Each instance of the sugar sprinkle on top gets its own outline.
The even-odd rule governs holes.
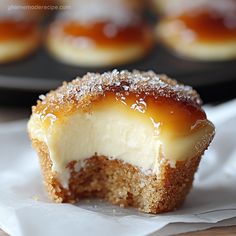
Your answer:
[[[78,77],[74,80],[70,82],[64,82],[62,86],[57,89],[57,90],[49,92],[46,96],[40,96],[41,101],[38,103],[44,104],[48,104],[49,106],[54,104],[79,103],[86,97],[93,98],[103,94],[107,91],[109,91],[113,88],[118,88],[115,93],[124,92],[143,93],[157,97],[171,97],[176,100],[186,102],[194,106],[201,106],[201,100],[197,92],[190,87],[177,83],[177,81],[169,78],[165,75],[159,75],[151,71],[144,72],[136,70],[130,72],[126,70],[119,71],[115,69],[115,70],[101,74],[97,73],[88,73],[82,77],[83,78]]]

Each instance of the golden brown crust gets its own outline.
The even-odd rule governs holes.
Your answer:
[[[194,175],[199,163],[201,156],[197,156],[188,161],[177,162],[174,168],[171,167],[167,160],[163,158],[161,161],[160,173],[156,175],[144,173],[140,169],[119,160],[110,160],[103,156],[95,156],[86,160],[82,168],[77,172],[75,167],[76,161],[69,163],[67,167],[70,171],[69,189],[64,188],[57,179],[56,173],[52,171],[52,164],[48,150],[47,145],[43,142],[33,139],[33,146],[38,152],[46,188],[50,197],[56,202],[77,202],[79,199],[87,197],[96,197],[103,198],[114,204],[122,206],[131,206],[139,208],[139,210],[150,213],[158,213],[172,210],[179,206],[184,200],[191,187]]]
[[[201,104],[201,100],[197,92],[190,87],[179,84],[176,81],[169,78],[165,75],[160,75],[156,74],[152,71],[145,72],[137,71],[130,72],[125,70],[121,71],[114,70],[111,72],[107,72],[102,74],[94,73],[88,73],[81,78],[78,78],[68,83],[64,82],[63,86],[59,87],[57,90],[49,92],[46,96],[42,95],[36,106],[33,107],[33,113],[37,113],[45,116],[48,114],[60,114],[67,115],[74,111],[78,111],[85,112],[89,110],[90,104],[108,91],[112,91],[116,94],[125,93],[135,93],[139,94],[144,93],[147,95],[157,97],[164,97],[172,99],[178,102],[182,102],[189,106],[194,106],[200,108]]]

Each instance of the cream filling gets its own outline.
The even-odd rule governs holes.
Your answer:
[[[66,118],[62,121],[52,123],[50,128],[45,130],[38,115],[34,114],[30,120],[28,126],[31,137],[42,141],[47,144],[53,165],[53,170],[57,172],[65,184],[68,176],[65,170],[68,163],[75,160],[82,164],[82,161],[95,155],[103,155],[112,159],[118,159],[135,166],[149,173],[157,174],[160,166],[158,159],[160,155],[170,161],[171,166],[174,167],[176,161],[185,160],[194,156],[200,155],[209,143],[214,131],[213,125],[209,121],[205,120],[201,128],[186,137],[173,138],[171,133],[165,135],[161,138],[154,128],[151,122],[141,116],[130,116],[130,114],[123,112],[114,106],[110,106],[104,110],[98,111],[91,113],[77,113]]]

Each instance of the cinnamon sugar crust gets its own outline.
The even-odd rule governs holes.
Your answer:
[[[52,164],[48,150],[47,145],[41,141],[33,140],[33,146],[38,152],[43,175],[46,188],[51,199],[56,202],[60,203],[65,202],[70,203],[74,203],[84,198],[95,197],[102,198],[114,204],[124,207],[130,206],[138,208],[141,211],[154,214],[173,210],[182,204],[192,185],[194,174],[198,167],[201,156],[196,156],[190,160],[177,162],[175,167],[171,167],[165,158],[159,157],[159,162],[161,166],[161,171],[158,176],[153,174],[148,175],[142,172],[140,169],[119,160],[111,160],[103,156],[94,156],[86,160],[80,169],[76,168],[76,161],[69,163],[67,167],[70,171],[70,176],[68,188],[64,188],[58,180],[55,172],[52,171]]]

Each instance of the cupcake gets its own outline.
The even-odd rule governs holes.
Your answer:
[[[9,5],[9,1],[5,0],[2,0],[0,4],[0,63],[4,63],[13,62],[24,58],[28,56],[34,52],[38,48],[40,41],[41,36],[40,35],[40,30],[38,25],[33,19],[28,19],[26,14],[24,10],[18,10],[14,8],[14,6]]]
[[[74,203],[84,198],[93,197],[101,198],[123,207],[131,206],[148,213],[159,213],[173,210],[183,202],[192,185],[193,179],[202,155],[210,143],[214,135],[214,126],[207,118],[201,107],[201,101],[197,92],[190,87],[182,85],[164,75],[158,75],[151,71],[147,72],[133,71],[115,71],[99,74],[90,73],[69,83],[65,83],[55,91],[51,91],[45,96],[41,96],[33,110],[28,126],[28,131],[34,147],[38,154],[47,191],[51,199],[59,203]]]
[[[138,60],[148,53],[153,44],[153,33],[150,27],[142,18],[139,11],[133,11],[138,7],[130,1],[115,0],[111,1],[87,1],[82,0],[71,3],[71,9],[67,11],[63,11],[49,27],[47,39],[47,46],[50,52],[55,58],[64,63],[77,66],[97,67],[119,65]]]
[[[231,60],[236,58],[236,1],[231,0],[227,1],[218,0],[214,1],[202,1],[197,4],[184,5],[181,7],[172,9],[172,11],[168,11],[168,14],[161,19],[157,25],[156,33],[158,40],[162,41],[168,48],[179,55],[187,58],[205,61],[210,61]]]

